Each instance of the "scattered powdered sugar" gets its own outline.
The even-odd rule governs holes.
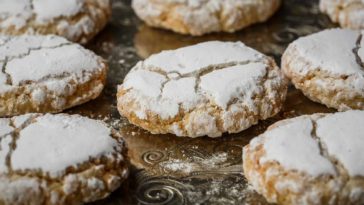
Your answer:
[[[202,172],[200,176],[196,176],[195,180],[199,182],[192,190],[187,191],[185,195],[186,199],[189,203],[187,204],[193,204],[197,205],[204,204],[217,204],[233,205],[237,204],[254,205],[262,205],[268,203],[248,185],[243,176],[238,174],[224,175],[213,174],[210,179],[208,176],[207,180],[203,180],[199,179],[203,174]]]
[[[175,172],[178,171],[184,173],[190,173],[195,169],[196,165],[195,163],[187,162],[184,161],[179,159],[173,159],[166,162],[163,162],[159,165],[162,167],[167,170]]]
[[[159,164],[161,168],[162,168],[167,171],[177,172],[181,173],[188,174],[195,171],[199,171],[219,168],[222,164],[228,160],[228,154],[224,152],[220,152],[214,154],[207,158],[202,158],[193,156],[191,159],[184,160],[180,159],[170,159]]]

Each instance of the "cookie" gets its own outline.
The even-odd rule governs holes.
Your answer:
[[[122,85],[118,86],[118,108],[120,113],[127,118],[130,122],[147,130],[154,134],[172,133],[178,136],[198,137],[207,135],[211,137],[221,136],[223,132],[235,133],[246,129],[262,120],[269,118],[279,112],[285,99],[287,90],[287,82],[276,65],[274,60],[246,46],[240,42],[227,42],[211,41],[192,46],[166,51],[153,55],[147,59],[138,63],[127,75]]]
[[[322,12],[327,14],[333,22],[338,23],[339,23],[341,27],[349,28],[354,29],[364,29],[364,1],[360,0],[320,0],[320,9]]]
[[[103,29],[111,16],[111,5],[109,0],[65,0],[61,1],[57,0],[0,0],[0,34],[5,35],[12,35],[35,34],[42,35],[53,34],[63,36],[72,41],[85,44],[99,32]]]
[[[251,141],[243,150],[243,166],[245,176],[256,191],[263,195],[270,202],[285,205],[303,204],[310,205],[330,204],[335,205],[343,204],[359,205],[364,204],[364,157],[364,128],[361,124],[364,120],[364,111],[352,110],[346,112],[331,114],[320,114],[308,115],[281,121],[273,125],[264,133]]]
[[[363,65],[364,53],[362,47],[364,44],[364,40],[359,32],[343,29],[330,29],[298,39],[291,44],[284,53],[282,59],[282,69],[285,75],[291,80],[295,87],[301,90],[308,97],[312,100],[323,104],[331,108],[335,108],[341,111],[352,109],[364,109],[364,69]]]
[[[281,3],[281,0],[260,0],[256,1],[236,0],[212,0],[208,1],[204,0],[171,0],[167,1],[163,0],[132,0],[132,6],[137,15],[150,26],[168,29],[183,34],[188,34],[198,36],[209,33],[222,31],[227,32],[233,32],[241,29],[253,24],[266,21],[269,18],[277,11]]]
[[[119,134],[102,122],[77,115],[55,114],[27,114],[11,118],[0,118],[0,143],[1,147],[0,154],[0,204],[79,204],[93,201],[104,198],[119,187],[121,183],[128,175],[128,165],[126,161],[126,148],[123,140]]]
[[[24,36],[14,37],[0,36],[0,64],[1,68],[0,77],[0,116],[10,116],[33,112],[59,112],[65,109],[81,104],[97,97],[103,89],[106,77],[107,66],[102,58],[97,56],[92,52],[83,48],[80,45],[72,43],[61,37],[53,36]]]

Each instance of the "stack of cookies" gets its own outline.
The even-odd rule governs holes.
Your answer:
[[[324,204],[364,204],[364,115],[364,34],[356,29],[364,28],[364,3],[359,0],[321,0],[319,8],[346,29],[339,28],[326,30],[298,39],[290,44],[282,56],[280,69],[272,58],[240,42],[209,41],[173,50],[166,50],[138,62],[129,72],[117,90],[117,107],[121,115],[131,123],[155,134],[171,134],[182,137],[220,137],[224,134],[241,132],[280,113],[286,99],[289,82],[311,100],[337,110],[336,113],[306,115],[277,122],[243,148],[243,161],[244,175],[256,191],[264,196],[268,202],[286,205],[295,204],[319,205]],[[106,61],[77,43],[86,44],[105,26],[111,15],[111,3],[107,0],[0,0],[0,133],[0,204],[77,204],[90,202],[107,197],[112,191],[116,190],[128,175],[128,165],[124,140],[118,132],[103,122],[76,115],[55,114],[97,98],[105,87],[108,68]],[[281,4],[281,0],[132,0],[132,6],[136,13],[147,25],[171,30],[178,33],[198,36],[215,32],[234,32],[256,23],[264,22],[276,12]]]

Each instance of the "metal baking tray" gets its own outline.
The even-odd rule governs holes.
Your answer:
[[[274,57],[279,65],[281,55],[289,43],[301,36],[307,35],[334,26],[326,16],[320,13],[317,0],[285,0],[281,8],[276,15],[267,22],[253,26],[233,34],[220,33],[199,37],[184,36],[167,31],[151,28],[143,24],[135,15],[130,6],[130,0],[114,0],[113,5],[113,14],[111,22],[87,47],[105,58],[108,62],[110,67],[107,85],[101,96],[93,101],[68,111],[69,113],[78,114],[105,121],[123,134],[129,148],[129,157],[132,166],[129,179],[116,191],[110,197],[92,204],[99,205],[138,204],[143,205],[161,204],[165,205],[170,204],[176,205],[189,204],[246,204],[263,205],[268,203],[248,186],[242,172],[242,148],[254,137],[265,131],[268,126],[279,120],[305,114],[334,111],[305,98],[300,91],[290,87],[287,100],[281,113],[274,117],[238,134],[226,135],[217,139],[213,139],[205,137],[195,139],[178,137],[170,135],[153,135],[132,125],[124,118],[119,115],[116,106],[116,93],[117,85],[122,83],[125,75],[138,61],[162,50],[173,49],[209,40],[240,41],[266,54]]]

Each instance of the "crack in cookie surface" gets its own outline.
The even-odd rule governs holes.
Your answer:
[[[12,80],[10,74],[9,75],[6,71],[6,66],[8,61],[6,57],[4,61],[2,61],[2,66],[1,70],[4,75],[6,76],[6,80],[5,83],[6,85],[10,85],[11,87],[12,83]]]
[[[213,129],[212,133],[204,133],[209,136],[220,135],[224,132],[237,132],[245,129],[260,120],[275,114],[279,111],[286,94],[287,84],[273,60],[247,47],[241,43],[226,43],[213,41],[171,51],[166,51],[153,56],[138,64],[127,74],[123,85],[119,86],[118,93],[118,110],[133,123],[141,126],[154,133],[172,133],[183,136],[202,136],[205,131],[186,131],[190,129],[203,129],[208,124],[203,124],[206,119],[212,127],[205,129]],[[210,56],[202,52],[210,46],[217,50]],[[223,52],[225,48],[228,53],[232,52],[231,56]],[[222,53],[217,52],[221,46]]]
[[[0,80],[2,85],[0,91],[0,104],[4,105],[0,110],[0,116],[8,116],[33,112],[58,112],[62,110],[82,103],[95,98],[100,94],[104,86],[108,67],[104,60],[91,51],[87,50],[79,45],[72,43],[61,37],[51,35],[47,36],[30,36],[26,35],[19,37],[8,37],[10,40],[0,47],[0,67],[1,65]]]
[[[6,156],[6,165],[8,169],[8,172],[11,173],[13,172],[11,161],[11,157],[13,152],[16,148],[16,143],[20,136],[19,135],[20,132],[32,123],[32,120],[35,120],[37,116],[38,115],[30,115],[29,118],[24,121],[24,122],[17,126],[15,124],[14,119],[10,119],[10,124],[13,128],[14,126],[14,130],[11,134],[12,141],[11,142],[9,145],[10,148]],[[0,174],[1,176],[1,172]]]
[[[292,83],[313,101],[324,104],[329,107],[344,111],[350,109],[364,109],[364,91],[363,86],[364,70],[362,58],[364,54],[361,45],[363,41],[360,33],[355,31],[344,29],[329,29],[309,36],[300,38],[288,46],[282,57],[282,69],[284,74],[291,79]]]
[[[318,114],[302,116],[278,122],[269,127],[267,131],[253,140],[244,148],[243,161],[244,171],[245,175],[256,190],[267,198],[269,202],[283,204],[298,204],[303,203],[312,205],[327,204],[363,204],[364,182],[364,172],[360,169],[363,165],[360,160],[355,160],[354,164],[345,154],[355,153],[360,156],[362,152],[359,144],[364,143],[361,137],[363,132],[357,133],[361,129],[361,124],[356,121],[364,118],[364,111],[347,111],[347,112],[331,114]],[[318,144],[319,152],[308,149],[309,145],[301,142],[297,142],[297,136],[307,129],[308,129],[302,137],[306,142],[314,140]],[[329,162],[333,169],[327,169],[321,166],[323,164],[316,161],[312,161],[313,158],[317,160],[322,158]],[[302,122],[306,120],[313,126],[309,126]],[[322,167],[312,173],[312,168]],[[345,143],[346,140],[354,141],[357,143]],[[346,130],[339,133],[331,129],[342,130]],[[344,128],[349,124],[355,124],[348,128]],[[301,148],[297,146],[305,146]]]
[[[32,54],[30,52],[37,51],[44,49],[53,49],[60,48],[60,47],[72,45],[72,43],[68,42],[66,43],[62,43],[58,45],[52,46],[46,47],[48,46],[41,47],[29,48],[27,52],[18,55],[12,56],[6,56],[4,60],[0,60],[3,64],[2,65],[2,73],[5,74],[7,79],[6,82],[7,85],[11,86],[13,85],[12,80],[12,76],[6,71],[8,63],[16,59],[21,59]],[[2,46],[6,46],[6,42],[5,44],[1,45]],[[45,77],[48,78],[52,78],[52,76],[48,76],[50,77]],[[56,77],[55,75],[54,77]],[[23,83],[22,85],[24,85]]]
[[[20,118],[25,116],[14,117],[10,119],[12,127],[16,127],[12,137],[12,141],[10,145],[10,150],[7,157],[7,166],[10,171],[1,171],[0,176],[1,182],[0,189],[5,195],[0,194],[0,201],[12,204],[14,199],[18,204],[19,202],[28,203],[38,200],[39,196],[45,204],[49,204],[59,203],[63,204],[67,203],[76,204],[83,202],[88,202],[103,198],[110,194],[110,192],[115,190],[127,176],[128,172],[128,164],[126,161],[126,150],[124,141],[118,133],[110,128],[108,136],[102,136],[103,141],[112,141],[111,148],[107,148],[101,145],[97,150],[101,148],[100,153],[93,156],[83,157],[82,162],[73,164],[69,166],[60,159],[56,159],[64,164],[62,173],[56,175],[48,173],[48,171],[42,167],[25,169],[14,168],[11,164],[11,160],[13,160],[12,153],[19,149],[25,148],[16,146],[18,141],[25,137],[25,130],[36,124],[45,122],[40,122],[41,118],[48,118],[52,115],[31,114],[33,115],[27,115],[25,120]],[[58,121],[59,124],[66,123],[68,119],[81,120],[88,120],[77,115],[71,116],[60,114],[62,115],[55,115],[54,119],[63,119],[66,121]],[[73,149],[76,147],[71,144],[77,142],[69,142],[66,144],[60,144],[57,146],[67,146]],[[18,193],[20,197],[13,199],[9,194],[14,193]],[[32,183],[32,191],[26,191],[26,186]],[[99,122],[101,127],[96,129],[106,129],[107,125]],[[85,128],[80,125],[80,136]],[[58,133],[49,133],[50,137]],[[40,130],[39,132],[48,132],[45,130]],[[28,182],[22,185],[21,181]],[[80,137],[75,135],[75,140]],[[91,123],[91,127],[96,125]],[[40,192],[34,192],[39,189]],[[83,144],[78,145],[83,147]],[[35,186],[39,187],[36,190]],[[93,152],[87,151],[91,154]]]
[[[364,72],[364,64],[361,57],[360,57],[359,53],[358,53],[361,48],[362,48],[361,43],[363,39],[363,35],[361,32],[356,42],[356,46],[357,47],[353,48],[353,52],[355,56],[356,60],[358,64],[358,66],[359,64],[361,68]]]

